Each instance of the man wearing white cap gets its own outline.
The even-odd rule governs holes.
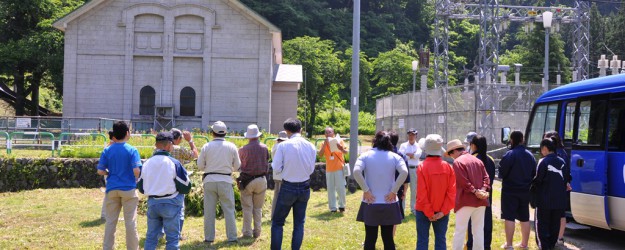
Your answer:
[[[241,191],[241,202],[243,210],[243,237],[250,237],[259,238],[261,231],[262,207],[263,207],[267,185],[266,175],[268,171],[269,152],[267,146],[259,141],[259,137],[262,135],[257,125],[252,124],[247,127],[247,131],[243,135],[249,140],[248,144],[239,149],[239,153],[241,161],[239,183],[239,187]],[[252,232],[252,219],[253,217],[254,227]]]
[[[222,121],[218,121],[211,125],[213,140],[203,146],[197,161],[197,166],[199,170],[204,172],[203,178],[204,200],[204,242],[211,243],[215,240],[215,222],[217,201],[219,201],[225,218],[226,226],[226,234],[228,242],[237,242],[237,233],[235,215],[235,207],[232,172],[240,168],[241,163],[236,145],[230,142],[225,141],[225,136],[227,132],[227,127]]]

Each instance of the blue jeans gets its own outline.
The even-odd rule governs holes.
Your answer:
[[[184,200],[184,195],[179,195],[171,199],[162,199],[148,198],[147,222],[148,226],[144,248],[147,250],[156,249],[158,241],[159,235],[162,231],[160,231],[164,228],[166,239],[166,249],[179,249],[180,223],[180,215],[182,204]]]
[[[416,250],[427,250],[429,243],[429,230],[431,225],[434,231],[435,239],[435,250],[446,250],[446,233],[449,219],[449,215],[445,215],[440,219],[436,221],[432,222],[427,218],[423,212],[417,210],[416,213],[417,243]]]
[[[290,212],[291,208],[293,208],[293,230],[291,244],[291,249],[296,250],[300,249],[303,242],[305,217],[307,204],[310,197],[310,192],[309,181],[294,183],[283,181],[278,195],[278,199],[274,213],[272,216],[271,237],[271,250],[278,250],[282,248],[283,228],[286,218]]]

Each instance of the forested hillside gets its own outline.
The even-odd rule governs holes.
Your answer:
[[[320,133],[325,125],[343,123],[348,112],[351,80],[352,0],[239,0],[282,29],[284,62],[303,65],[306,79],[299,93],[299,116],[305,121],[308,133]],[[430,50],[433,44],[432,27],[434,16],[433,0],[361,0],[361,56],[360,101],[363,119],[372,119],[376,98],[409,91],[412,87],[412,76],[411,61],[418,59],[417,50],[421,45]],[[0,81],[16,86],[23,99],[38,95],[32,90],[42,87],[52,90],[59,97],[62,92],[63,33],[52,28],[52,21],[78,7],[84,0],[0,0]],[[592,2],[590,36],[590,56],[592,77],[596,75],[596,62],[601,54],[625,56],[625,10],[620,3]],[[532,32],[524,32],[519,23],[510,25],[501,37],[500,50],[500,64],[523,63],[522,82],[541,82],[543,65],[544,31],[541,24],[537,24]],[[450,86],[463,81],[466,76],[464,69],[472,70],[476,65],[479,43],[479,27],[476,22],[465,21],[450,21],[449,33],[450,63]],[[563,25],[561,31],[551,35],[550,50],[550,79],[556,79],[555,74],[561,73],[564,84],[571,79],[572,26]],[[500,4],[544,6],[544,1],[520,0],[516,1],[500,1]],[[573,0],[551,2],[552,6],[573,6]],[[348,126],[342,126],[337,132],[344,133]]]

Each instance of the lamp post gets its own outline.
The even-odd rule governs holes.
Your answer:
[[[544,91],[548,91],[549,71],[549,35],[552,24],[553,13],[549,11],[545,11],[542,16],[543,20],[543,25],[545,29],[545,55],[544,70],[543,87]]]
[[[412,61],[413,80],[413,85],[412,92],[415,92],[416,90],[416,70],[417,72],[419,62],[417,61]]]

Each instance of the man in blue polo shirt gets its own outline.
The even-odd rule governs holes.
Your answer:
[[[106,220],[103,247],[104,250],[114,249],[116,227],[120,211],[123,208],[126,232],[126,241],[127,249],[139,249],[139,243],[136,225],[136,216],[138,201],[138,196],[136,193],[136,179],[140,174],[141,160],[137,149],[126,143],[126,139],[130,136],[128,125],[123,121],[119,121],[113,124],[113,132],[116,142],[104,150],[101,155],[97,168],[98,175],[108,175],[106,186]]]

